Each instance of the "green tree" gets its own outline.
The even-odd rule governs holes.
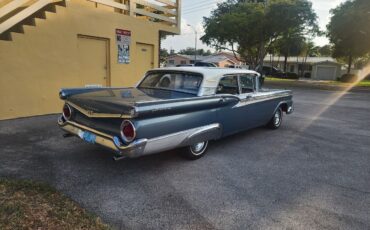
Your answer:
[[[203,49],[197,49],[196,53],[195,50],[195,49],[191,47],[186,47],[188,48],[182,49],[178,52],[179,54],[190,55],[195,55],[195,52],[197,55],[201,55],[202,56],[206,54],[206,51]]]
[[[318,51],[317,49],[319,56],[326,57],[331,57],[333,53],[333,49],[331,45],[325,45],[321,47],[318,47]]]
[[[332,17],[327,27],[327,34],[333,46],[333,56],[337,58],[345,58],[348,64],[347,74],[351,72],[351,68],[356,59],[360,58],[366,55],[370,52],[370,29],[369,25],[370,19],[370,1],[366,0],[354,0],[352,1],[347,1],[343,3],[336,8],[331,10]]]
[[[277,40],[275,45],[279,54],[280,55],[284,57],[284,72],[287,72],[287,61],[289,56],[298,56],[302,54],[305,48],[305,37],[299,34],[292,33],[284,35]]]
[[[168,50],[164,48],[161,48],[160,51],[160,56],[159,54],[160,58],[160,63],[164,63],[167,59],[169,55]]]
[[[235,57],[237,53],[252,66],[256,66],[265,57],[266,53],[276,40],[293,31],[298,34],[314,34],[318,32],[317,17],[312,8],[311,2],[304,0],[270,0],[268,6],[264,3],[256,3],[255,1],[229,0],[218,5],[218,7],[212,12],[210,17],[204,17],[205,35],[200,39],[205,43],[214,47],[218,50],[229,50],[234,52]]]
[[[208,49],[204,54],[204,56],[208,56],[212,55],[212,52]]]
[[[319,55],[319,51],[317,50],[321,47],[316,46],[312,40],[306,40],[305,44],[304,42],[304,46],[303,50],[302,55],[304,55],[304,57],[301,64],[302,64],[301,73],[301,77],[304,77],[305,71],[309,70],[309,65],[307,65],[307,61],[308,57],[318,57]]]

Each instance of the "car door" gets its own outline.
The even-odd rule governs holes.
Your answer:
[[[237,112],[239,108],[235,107],[234,107],[237,102],[235,103],[229,104],[225,107],[221,107],[218,112],[217,115],[219,121],[222,125],[223,129],[223,136],[225,136],[230,135],[239,131],[240,130],[237,124],[233,121],[237,120],[235,119],[239,120],[242,118],[238,116],[241,114]],[[238,76],[236,75],[226,75],[221,78],[217,87],[216,94],[234,95],[237,96],[239,95],[239,91]]]
[[[256,127],[263,125],[265,118],[265,113],[263,107],[264,107],[260,102],[259,84],[258,77],[254,74],[239,74],[240,91],[241,93],[239,95],[240,101],[238,105],[240,108],[239,110],[246,116],[248,117],[248,121],[243,123],[243,129],[248,129]]]
[[[250,88],[247,89],[246,85],[244,83],[244,87],[241,87],[239,79],[239,75],[235,75],[227,75],[220,79],[217,89],[217,94],[230,94],[235,96],[239,98],[239,102],[220,109],[218,116],[222,124],[223,128],[223,132],[224,136],[233,134],[250,128],[254,127],[255,121],[255,116],[253,112],[253,108],[246,104],[253,95],[254,91],[254,84],[253,75],[249,80]]]
[[[250,113],[249,117],[249,121],[245,128],[247,129],[262,126],[268,123],[274,111],[278,104],[278,100],[274,100],[268,95],[264,92],[260,90],[260,82],[258,76],[251,74],[243,74],[239,76],[240,88],[241,94],[239,95],[240,101],[238,106],[246,108],[242,109],[245,113]]]

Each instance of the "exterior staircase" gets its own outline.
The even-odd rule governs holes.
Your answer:
[[[24,33],[23,25],[36,26],[36,18],[46,19],[46,12],[56,12],[56,6],[66,6],[65,0],[0,0],[0,40],[11,41],[12,39],[12,33]]]

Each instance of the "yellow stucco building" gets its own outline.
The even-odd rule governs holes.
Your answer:
[[[76,87],[83,87],[91,85],[111,86],[115,87],[132,86],[140,79],[145,71],[158,66],[160,39],[161,34],[178,34],[180,30],[180,0],[155,0],[150,1],[140,0],[29,0],[0,0],[0,120],[29,116],[56,113],[61,110],[62,104],[58,96],[59,88]]]

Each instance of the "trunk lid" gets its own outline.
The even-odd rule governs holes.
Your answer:
[[[129,115],[133,117],[137,103],[148,102],[158,102],[171,99],[175,99],[195,97],[195,95],[184,93],[167,90],[151,89],[123,88],[119,89],[105,88],[84,93],[72,95],[67,98],[67,101],[70,105],[86,115],[103,114],[107,117],[110,115],[117,117],[118,116]]]

